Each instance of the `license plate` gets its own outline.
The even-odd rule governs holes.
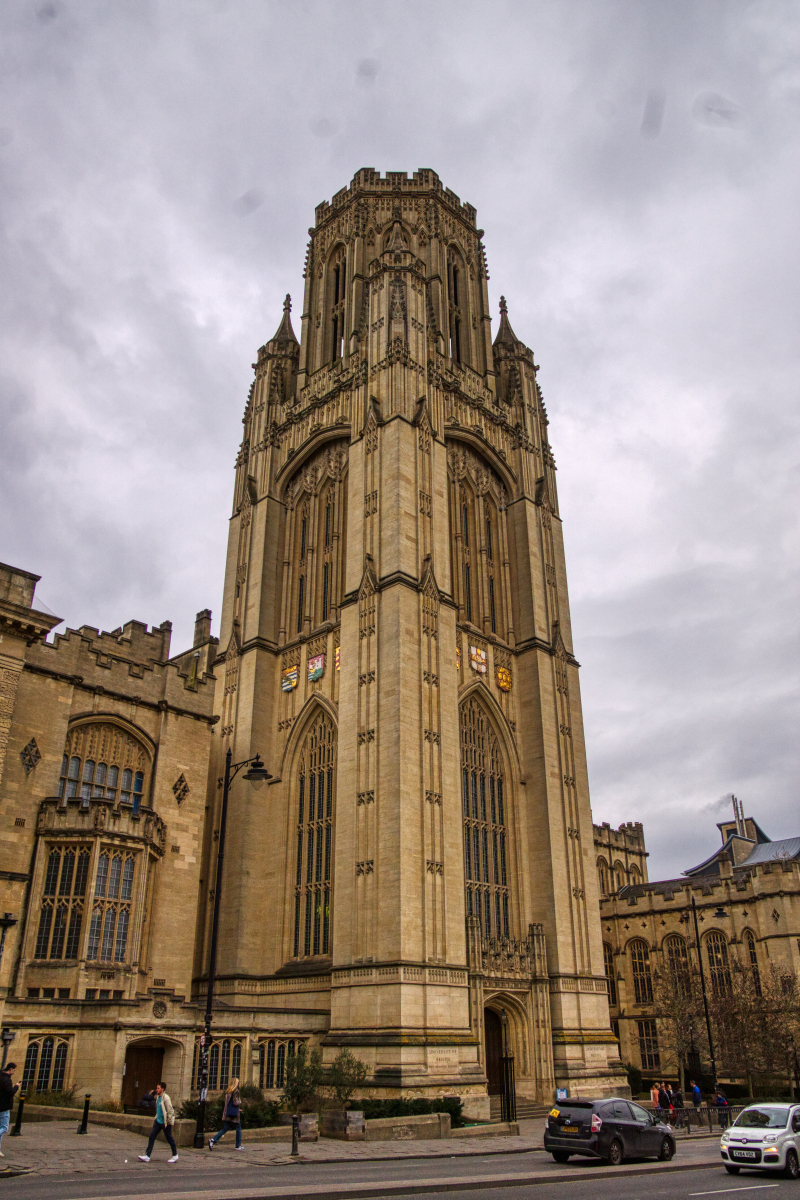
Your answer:
[[[562,1133],[579,1133],[579,1127],[575,1125],[564,1125],[560,1128]]]
[[[757,1153],[755,1151],[745,1150],[738,1150],[734,1152],[736,1158],[754,1159],[757,1157]]]

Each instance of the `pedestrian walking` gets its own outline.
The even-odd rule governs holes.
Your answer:
[[[690,1080],[690,1091],[693,1104],[698,1118],[698,1122],[701,1126],[703,1124],[701,1111],[702,1095],[700,1088],[694,1080]]]
[[[715,1096],[715,1104],[717,1108],[718,1122],[720,1129],[725,1129],[728,1127],[730,1116],[728,1099],[720,1089],[718,1089]]]
[[[10,1062],[0,1072],[0,1157],[4,1157],[1,1147],[3,1135],[8,1131],[10,1116],[13,1105],[14,1096],[18,1089],[19,1085],[15,1084],[11,1078],[13,1073],[17,1068],[15,1063]]]
[[[145,1154],[138,1156],[140,1161],[149,1162],[153,1147],[159,1133],[163,1132],[166,1139],[172,1150],[172,1157],[168,1158],[168,1163],[175,1163],[179,1158],[173,1132],[175,1117],[174,1108],[166,1090],[166,1083],[161,1082],[155,1087],[156,1107],[156,1117],[149,1138],[147,1149]]]
[[[241,1112],[242,1102],[239,1090],[239,1078],[234,1076],[230,1081],[224,1096],[222,1118],[222,1126],[220,1130],[214,1137],[209,1139],[208,1148],[212,1150],[218,1141],[229,1131],[235,1130],[236,1140],[235,1146],[236,1150],[243,1150],[241,1126]]]
[[[659,1105],[659,1090],[660,1086],[658,1082],[654,1082],[651,1087],[650,1091],[652,1104],[656,1109]]]
[[[679,1084],[674,1091],[672,1099],[674,1108],[676,1112],[675,1122],[677,1127],[682,1127],[685,1119],[684,1106],[684,1100],[683,1093]]]

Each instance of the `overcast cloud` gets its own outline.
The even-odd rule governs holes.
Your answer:
[[[692,866],[715,847],[720,796],[733,790],[773,837],[800,833],[797,799],[798,455],[798,233],[800,157],[800,10],[795,2],[547,0],[372,3],[182,0],[6,0],[0,11],[0,272],[0,399],[2,415],[0,559],[42,575],[37,596],[71,625],[173,620],[175,650],[188,644],[196,609],[219,609],[233,466],[255,351],[276,329],[287,290],[301,306],[303,260],[314,209],[367,165],[383,171],[432,167],[462,199],[475,204],[486,236],[493,307],[505,293],[516,333],[535,349],[556,453],[595,820],[643,820],[655,878]]]

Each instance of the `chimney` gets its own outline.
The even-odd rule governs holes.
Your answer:
[[[210,638],[211,634],[211,610],[206,609],[197,613],[195,622],[195,626],[193,648],[200,646],[207,642]]]
[[[161,655],[162,661],[167,661],[169,657],[172,628],[172,623],[167,620],[162,623],[159,627],[161,633],[162,645],[162,653]]]

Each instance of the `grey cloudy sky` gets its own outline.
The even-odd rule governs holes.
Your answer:
[[[492,303],[507,295],[513,327],[537,354],[558,465],[577,653],[580,658],[594,819],[644,821],[654,878],[691,866],[713,849],[722,794],[733,790],[773,837],[800,833],[797,798],[798,430],[798,179],[800,175],[800,8],[790,0],[639,0],[402,1],[393,5],[262,0],[6,0],[0,11],[0,272],[0,400],[2,411],[0,559],[43,575],[37,595],[71,625],[173,620],[175,649],[187,644],[196,609],[219,606],[233,466],[256,348],[275,331],[287,290],[300,306],[306,234],[314,209],[366,165],[386,171],[430,167],[477,212],[486,233]]]

